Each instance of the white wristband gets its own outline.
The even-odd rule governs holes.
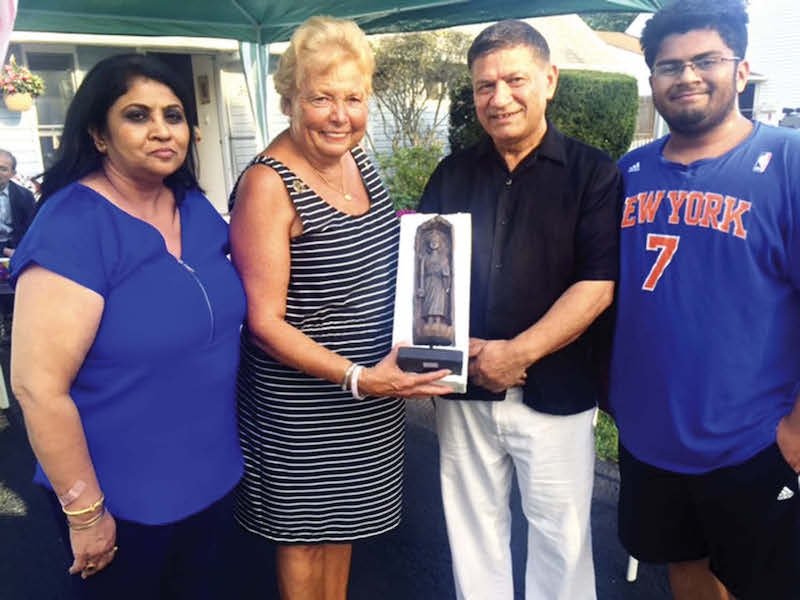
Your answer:
[[[358,385],[358,379],[360,374],[364,367],[361,365],[357,365],[352,374],[351,385],[351,391],[353,398],[359,400],[364,398],[359,394]]]
[[[352,374],[357,365],[356,363],[351,363],[346,372],[341,384],[342,391],[347,391],[349,387],[351,380]]]

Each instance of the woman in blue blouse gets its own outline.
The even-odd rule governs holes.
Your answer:
[[[228,259],[228,227],[203,195],[195,178],[191,98],[177,75],[155,59],[141,55],[120,55],[103,60],[88,73],[69,108],[56,164],[44,174],[40,210],[12,260],[12,282],[17,286],[11,374],[12,388],[23,409],[31,444],[38,459],[35,480],[53,491],[63,511],[74,561],[70,568],[83,598],[211,598],[218,575],[214,562],[214,529],[227,512],[221,505],[242,474],[242,458],[237,439],[234,395],[239,329],[246,308],[243,287]]]

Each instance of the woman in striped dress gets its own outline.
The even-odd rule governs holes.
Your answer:
[[[232,256],[246,287],[248,311],[239,377],[240,436],[245,456],[245,474],[239,489],[236,518],[244,528],[278,543],[277,566],[281,598],[345,599],[352,541],[380,534],[397,526],[400,517],[404,430],[402,397],[444,393],[449,388],[433,383],[448,371],[417,375],[398,370],[391,338],[399,224],[379,177],[358,144],[364,134],[374,61],[364,34],[354,23],[316,17],[299,27],[282,57],[274,81],[290,124],[245,171],[237,184],[231,226]]]

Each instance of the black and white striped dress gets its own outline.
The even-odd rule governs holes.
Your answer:
[[[245,330],[238,381],[240,436],[245,458],[245,473],[237,493],[236,518],[244,528],[277,542],[294,543],[343,542],[376,535],[396,527],[400,521],[404,440],[404,405],[401,399],[370,397],[358,401],[332,383],[309,376],[274,360],[248,341]],[[352,151],[371,201],[369,211],[360,216],[347,215],[330,206],[278,160],[262,156],[252,162],[269,166],[281,176],[302,223],[303,233],[291,242],[291,269],[285,320],[321,344],[355,362],[371,367],[390,351],[399,227],[391,202],[372,164],[361,149]]]

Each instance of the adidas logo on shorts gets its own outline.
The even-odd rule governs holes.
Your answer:
[[[782,490],[780,492],[777,497],[777,500],[780,501],[786,500],[791,498],[795,495],[794,494],[788,487],[784,486]]]

